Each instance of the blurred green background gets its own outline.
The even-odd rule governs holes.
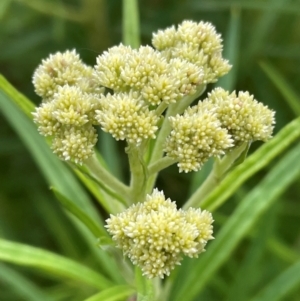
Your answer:
[[[181,22],[185,19],[210,21],[224,38],[224,55],[233,65],[232,71],[215,85],[232,90],[248,90],[257,99],[276,111],[276,122],[275,134],[285,125],[300,114],[300,0],[234,0],[145,0],[140,2],[140,15],[142,44],[150,44],[152,32]],[[118,0],[0,0],[0,72],[20,91],[37,104],[41,101],[34,93],[31,81],[34,70],[41,61],[51,53],[75,48],[86,63],[94,65],[96,56],[108,48],[122,42],[122,2]],[[75,258],[88,257],[85,245],[78,243],[79,249],[70,249],[64,239],[82,241],[60,207],[26,147],[2,114],[0,109],[0,237],[40,247]],[[236,296],[236,300],[248,300],[247,296],[264,286],[274,276],[300,258],[300,178],[280,198],[233,254],[204,293],[205,300],[232,300],[232,296]],[[158,181],[158,187],[164,190],[167,196],[182,203],[203,179],[210,167],[209,162],[201,173],[195,174],[179,174],[176,167],[169,168],[162,173]],[[217,239],[219,229],[246,193],[260,181],[268,169],[258,173],[250,180],[224,205],[214,213]],[[29,269],[14,267],[42,287],[59,290],[55,281]],[[7,282],[2,279],[0,271],[0,300],[26,300],[14,294]],[[112,170],[116,164],[122,167],[117,169],[125,180],[128,175],[127,162],[122,162],[124,157],[120,155],[119,162],[111,162]],[[300,301],[300,287],[283,300]],[[109,153],[110,149],[99,141],[99,147],[104,153]],[[122,152],[125,144],[119,144],[117,151]],[[260,145],[256,142],[250,150],[254,150]]]

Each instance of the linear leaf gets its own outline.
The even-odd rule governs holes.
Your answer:
[[[266,287],[263,291],[259,293],[257,297],[250,300],[252,301],[268,301],[270,300],[275,301],[280,300],[284,300],[283,298],[287,296],[293,289],[300,286],[300,261],[299,261],[291,266],[277,277],[268,285]]]
[[[99,273],[81,264],[62,256],[42,249],[19,243],[9,241],[4,239],[0,239],[0,260],[20,265],[33,267],[47,272],[53,275],[58,275],[82,282],[98,289],[104,289],[112,285],[112,283]]]
[[[280,73],[272,64],[268,62],[263,61],[259,63],[261,64],[260,65],[263,70],[269,78],[280,92],[293,112],[294,112],[296,116],[300,116],[300,96],[294,91],[290,85],[284,78]]]
[[[71,201],[59,192],[59,191],[52,187],[52,190],[59,201],[64,207],[66,209],[75,216],[90,230],[93,235],[97,238],[107,237],[108,235],[104,228],[100,228],[97,224],[91,217],[78,207],[75,203]]]
[[[28,279],[27,279],[20,273],[19,273],[8,266],[0,263],[0,280],[8,286],[13,290],[14,294],[18,296],[23,300],[32,301],[56,301],[49,296],[44,292],[36,285]]]
[[[136,0],[124,0],[122,1],[123,9],[123,41],[124,45],[129,45],[134,48],[138,48],[140,44],[140,29],[139,20],[138,1]]]
[[[92,296],[87,299],[83,300],[86,301],[121,301],[125,300],[136,292],[135,291],[134,289],[128,286],[122,285],[119,286],[116,286],[106,289],[99,293]]]

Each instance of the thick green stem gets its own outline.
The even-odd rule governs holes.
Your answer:
[[[102,166],[95,155],[94,155],[85,161],[86,166],[89,170],[92,176],[106,187],[115,194],[119,195],[120,200],[124,198],[128,201],[130,193],[129,187],[124,184],[121,182]]]
[[[202,185],[201,185],[183,206],[183,209],[186,209],[190,207],[199,207],[202,201],[220,182],[230,168],[234,163],[239,156],[244,152],[248,145],[248,142],[245,142],[236,148],[226,155],[224,157],[222,160],[216,159],[213,169]]]
[[[129,146],[127,150],[129,161],[131,176],[130,189],[131,203],[143,202],[145,198],[146,194],[147,169],[146,166],[145,162],[144,162],[142,153],[142,148],[138,148],[134,146]]]
[[[198,86],[198,88],[196,93],[192,95],[188,95],[184,97],[178,102],[175,104],[171,104],[168,109],[163,123],[156,140],[149,164],[151,165],[161,159],[163,155],[163,150],[166,139],[169,134],[171,130],[170,121],[169,123],[168,117],[176,115],[181,113],[197,98],[204,92],[206,87],[205,85]],[[153,173],[149,179],[147,185],[147,192],[151,192],[154,186],[158,173]]]

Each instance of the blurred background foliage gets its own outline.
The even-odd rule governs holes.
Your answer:
[[[143,44],[151,44],[151,33],[190,18],[195,21],[205,20],[213,23],[224,38],[224,55],[233,65],[231,72],[216,84],[230,90],[248,90],[257,99],[276,111],[276,123],[275,134],[285,125],[300,114],[300,0],[144,0],[140,2],[141,39]],[[51,53],[76,48],[85,62],[93,65],[98,54],[122,41],[122,1],[116,0],[0,0],[0,72],[20,91],[37,105],[40,100],[34,93],[31,81],[34,70],[41,61]],[[85,262],[93,267],[93,262],[89,262],[88,251],[80,236],[55,199],[39,169],[21,140],[4,118],[0,114],[0,237],[44,248]],[[202,300],[250,300],[250,296],[287,268],[290,264],[300,259],[300,178],[280,198],[242,242],[202,294]],[[0,301],[26,300],[26,294],[22,297],[14,292],[6,278],[1,277],[2,273],[12,273],[19,271],[39,286],[47,290],[59,300],[74,300],[74,296],[69,298],[62,287],[73,288],[74,283],[62,283],[33,270],[0,264]],[[209,162],[200,173],[194,174],[179,174],[174,166],[162,172],[157,186],[167,195],[181,204],[203,179],[211,166]],[[265,175],[269,167],[257,174],[239,189],[229,201],[215,212],[215,237],[218,237],[218,230],[226,221],[238,203]],[[113,169],[126,180],[128,176],[127,164],[121,155],[125,144],[119,144],[115,151],[120,152],[119,161],[110,156],[113,143],[103,134],[99,146]],[[300,287],[283,300],[299,301]],[[78,301],[91,293],[83,289],[77,295]],[[258,143],[252,146],[251,151],[259,147]]]

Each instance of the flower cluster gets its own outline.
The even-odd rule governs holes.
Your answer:
[[[162,278],[166,275],[169,275],[176,265],[179,265],[183,255],[194,258],[204,251],[207,241],[213,239],[212,234],[212,227],[213,219],[209,212],[198,209],[191,208],[186,211],[176,209],[176,204],[169,199],[166,200],[164,194],[155,189],[152,194],[147,196],[146,201],[129,207],[126,211],[116,215],[111,215],[107,222],[107,226],[108,231],[116,242],[118,247],[122,249],[125,255],[129,257],[132,262],[140,267],[144,275],[149,278],[158,277]]]
[[[218,78],[228,73],[231,67],[228,62],[228,61],[222,58],[222,40],[220,34],[217,34],[213,24],[206,22],[201,22],[197,23],[192,21],[184,21],[179,25],[177,29],[173,26],[165,30],[161,30],[157,33],[153,35],[152,43],[156,49],[160,51],[164,57],[171,61],[174,58],[179,58],[187,61],[203,69],[204,74],[203,81],[204,84],[216,82]]]
[[[195,65],[179,58],[168,60],[159,52],[148,46],[141,46],[137,51],[121,44],[110,49],[97,58],[97,63],[95,70],[96,77],[99,83],[104,86],[111,89],[116,93],[133,91],[143,98],[144,104],[155,106],[163,102],[167,104],[174,103],[186,95],[195,93],[197,86],[203,83],[203,73],[202,69]]]
[[[196,106],[186,109],[183,115],[178,115],[174,117],[169,117],[172,130],[166,141],[165,150],[168,156],[178,161],[179,170],[187,172],[199,170],[209,157],[222,155],[233,147],[238,145],[242,142],[251,142],[257,140],[265,141],[271,138],[274,122],[274,112],[267,107],[255,100],[254,97],[247,92],[239,92],[237,96],[235,92],[230,93],[220,88],[216,88],[209,94],[207,99],[200,101]]]
[[[102,127],[103,130],[110,133],[116,140],[125,140],[130,144],[138,145],[144,140],[151,138],[155,138],[155,133],[158,128],[157,125],[159,118],[153,111],[149,111],[148,107],[138,96],[133,93],[120,93],[114,95],[108,94],[100,99],[101,110],[96,110],[96,118]]]
[[[65,160],[71,160],[77,163],[80,163],[92,155],[94,146],[97,141],[97,134],[93,125],[96,124],[95,111],[99,106],[97,98],[99,93],[104,92],[96,83],[93,77],[93,68],[85,65],[80,59],[78,54],[74,50],[63,53],[57,53],[42,61],[42,63],[36,70],[33,76],[33,82],[35,87],[36,93],[42,97],[43,101],[33,114],[34,120],[38,125],[39,132],[43,135],[52,137],[52,149],[59,157]]]

